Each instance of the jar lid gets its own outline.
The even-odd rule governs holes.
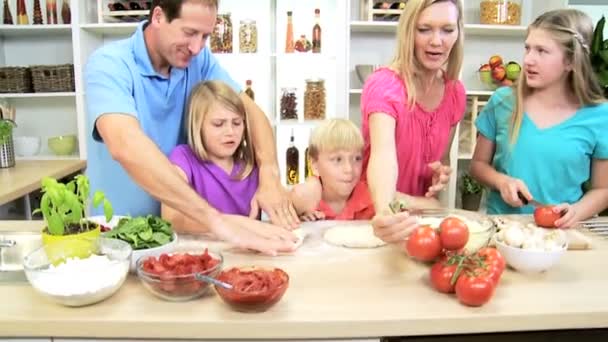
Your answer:
[[[255,20],[251,19],[244,19],[239,21],[241,22],[239,23],[244,24],[255,24],[256,22]]]
[[[280,89],[284,92],[295,92],[296,90],[296,88],[294,87],[283,87]]]
[[[305,82],[308,83],[323,83],[324,81],[324,79],[320,78],[309,78],[311,79],[306,79]]]

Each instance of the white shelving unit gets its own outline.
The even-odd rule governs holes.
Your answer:
[[[257,102],[269,117],[275,129],[281,176],[284,182],[285,154],[292,128],[295,135],[295,142],[300,152],[300,180],[304,178],[304,151],[307,145],[309,132],[319,121],[304,121],[303,110],[305,79],[320,77],[324,79],[327,97],[326,118],[344,117],[360,123],[359,104],[362,86],[354,71],[356,64],[387,64],[394,53],[396,22],[370,22],[362,10],[365,0],[314,0],[304,1],[282,0],[221,0],[219,13],[232,13],[234,54],[215,54],[220,62],[230,73],[235,80],[244,86],[246,79],[252,79]],[[41,136],[43,149],[36,159],[76,158],[86,159],[86,138],[90,133],[85,131],[85,91],[83,81],[83,71],[89,57],[94,50],[109,42],[129,37],[136,29],[138,23],[121,23],[116,13],[109,13],[108,2],[114,0],[71,0],[72,18],[71,24],[44,25],[0,25],[0,66],[15,66],[74,63],[76,91],[62,93],[0,94],[0,99],[8,101],[17,108],[17,122],[16,135]],[[461,75],[471,102],[476,98],[479,104],[493,92],[482,87],[474,72],[492,55],[499,54],[506,60],[521,61],[527,25],[539,14],[546,10],[568,6],[569,0],[522,1],[522,26],[480,25],[479,20],[479,0],[465,2],[465,61]],[[284,53],[287,10],[293,11],[294,36],[296,41],[302,33],[311,39],[315,7],[321,10],[322,53]],[[457,138],[451,149],[453,173],[445,203],[451,207],[457,205],[457,175],[467,168],[473,147],[464,148]],[[238,30],[241,19],[255,18],[258,30],[258,52],[254,54],[238,54]],[[79,139],[78,153],[74,156],[58,157],[51,155],[46,147],[46,137],[76,133]],[[296,87],[298,120],[280,120],[278,115],[282,87]],[[608,15],[608,6],[600,6],[595,0],[570,0],[597,20],[603,11]],[[470,110],[458,131],[472,133],[463,126],[472,126]],[[27,13],[32,24],[33,0],[26,0]],[[9,1],[14,20],[16,16],[15,1]],[[46,22],[46,5],[41,0],[41,8]],[[126,14],[145,15],[147,11]],[[57,4],[59,11],[63,2],[59,0]]]
[[[478,79],[476,72],[480,65],[486,63],[490,56],[497,54],[502,56],[505,62],[513,60],[521,63],[523,56],[523,44],[529,23],[542,12],[552,9],[568,7],[568,0],[552,0],[542,1],[522,0],[522,16],[521,25],[516,26],[502,25],[483,25],[479,23],[479,8],[480,0],[465,0],[464,7],[465,53],[461,79],[465,86],[469,103],[483,104],[493,91],[485,88]],[[385,65],[390,62],[396,45],[395,34],[398,23],[393,21],[369,21],[368,13],[365,13],[369,0],[350,0],[348,40],[349,41],[347,74],[349,78],[348,83],[349,113],[350,119],[360,124],[360,98],[362,85],[355,72],[355,64],[376,64]],[[474,118],[483,105],[475,105],[475,110],[470,104],[464,119],[458,127],[458,134],[453,143],[450,151],[452,174],[447,192],[442,199],[443,204],[453,208],[459,206],[458,178],[467,169],[473,152],[475,139]]]

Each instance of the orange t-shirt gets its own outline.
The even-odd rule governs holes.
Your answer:
[[[323,212],[326,220],[367,220],[372,218],[375,214],[375,210],[367,184],[363,181],[359,181],[353,190],[349,199],[348,199],[344,208],[340,213],[336,214],[331,207],[322,200],[318,204],[317,210]]]

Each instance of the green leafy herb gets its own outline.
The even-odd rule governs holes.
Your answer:
[[[483,188],[480,183],[479,183],[468,174],[464,174],[461,179],[462,183],[461,186],[461,190],[463,194],[475,194],[480,193],[483,189]]]
[[[119,239],[128,242],[134,250],[152,248],[167,244],[173,240],[173,230],[170,223],[157,216],[151,215],[132,218],[124,218],[120,219],[116,227],[104,234],[105,237]]]
[[[15,126],[13,122],[8,120],[0,120],[0,145],[5,144],[8,140],[9,138],[12,134],[13,127]]]
[[[42,213],[43,217],[47,224],[47,229],[51,235],[64,235],[67,227],[75,225],[79,226],[81,231],[89,230],[89,222],[84,219],[85,213],[88,203],[90,188],[89,179],[84,175],[77,175],[71,181],[66,184],[60,183],[55,179],[48,177],[43,178],[41,190],[43,194],[41,200],[40,208],[36,209],[33,213]],[[93,206],[96,207],[103,203],[106,221],[111,221],[113,214],[113,210],[111,204],[100,191],[96,191],[93,200]]]

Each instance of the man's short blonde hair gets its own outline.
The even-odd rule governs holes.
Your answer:
[[[342,149],[353,150],[362,150],[364,145],[364,141],[359,128],[352,122],[346,119],[330,119],[323,122],[314,129],[310,137],[309,144],[309,157],[316,160],[321,151],[333,151]]]

